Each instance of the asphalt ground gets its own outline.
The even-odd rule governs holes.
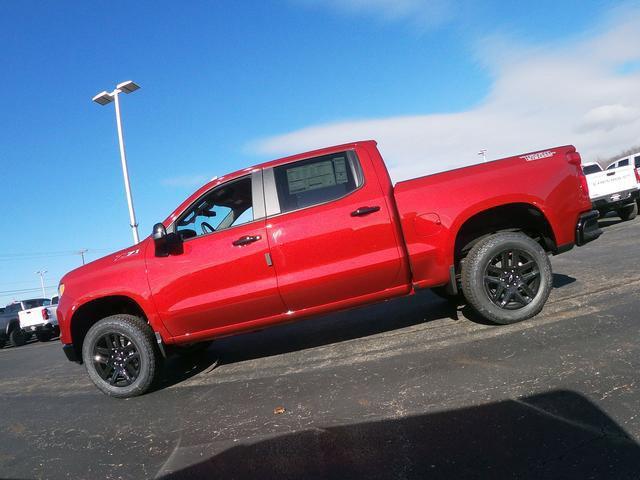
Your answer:
[[[427,292],[408,298],[217,341],[201,353],[169,360],[155,392],[129,400],[108,399],[91,384],[83,367],[66,361],[58,341],[0,349],[0,478],[218,478],[222,479],[317,478],[525,478],[640,479],[640,395],[637,370],[640,365],[640,272],[640,220],[621,223],[614,217],[601,220],[606,233],[597,241],[552,259],[555,288],[541,316],[512,326],[488,326],[465,307],[454,307]]]

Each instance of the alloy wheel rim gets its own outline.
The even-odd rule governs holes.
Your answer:
[[[502,309],[509,310],[517,310],[531,303],[537,295],[540,289],[540,270],[538,264],[529,253],[517,249],[508,249],[497,253],[487,264],[484,271],[484,285],[485,291],[492,303]]]
[[[135,344],[126,336],[120,333],[114,332],[109,332],[99,337],[94,346],[93,359],[93,363],[96,371],[101,378],[110,385],[118,387],[127,387],[134,383],[140,374],[141,367],[140,354]]]

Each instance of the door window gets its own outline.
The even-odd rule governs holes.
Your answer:
[[[619,161],[618,164],[619,167],[624,166],[628,166],[629,164],[629,159],[626,159]]]
[[[341,152],[282,165],[274,168],[274,175],[280,209],[282,213],[324,203],[340,198],[357,189],[362,183],[362,174],[354,154],[350,152]]]
[[[252,183],[251,177],[247,176],[218,186],[196,201],[176,222],[176,231],[182,238],[186,239],[219,231],[253,221]]]

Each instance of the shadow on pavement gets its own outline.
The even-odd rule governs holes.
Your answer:
[[[196,354],[173,356],[166,361],[162,377],[154,390],[162,389],[181,382],[208,369],[212,369],[219,364],[229,364],[293,352],[365,337],[440,319],[458,320],[459,311],[470,321],[485,325],[496,325],[477,314],[471,307],[462,303],[456,305],[444,300],[427,290],[423,290],[410,297],[399,298],[377,304],[317,317],[306,318],[290,324],[275,326],[259,331],[218,339],[211,346]],[[569,275],[553,273],[553,288],[561,288],[577,280]]]
[[[259,331],[218,339],[209,347],[190,354],[171,355],[166,361],[160,378],[153,390],[156,391],[182,382],[208,369],[213,369],[219,364],[228,364],[308,349],[372,335],[443,318],[450,318],[457,320],[458,316],[456,307],[427,291],[421,291],[415,295],[328,315],[303,319],[294,323],[275,326]]]
[[[568,391],[554,391],[545,394],[473,407],[397,419],[317,429],[255,440],[225,449],[219,444],[184,446],[176,451],[158,474],[158,478],[171,479],[224,478],[229,479],[409,479],[512,478],[525,479],[562,478],[578,479],[593,478],[638,479],[640,474],[640,447],[629,435],[601,410],[580,394]],[[202,461],[202,451],[208,456],[218,449],[216,453]]]
[[[301,350],[369,336],[443,318],[458,319],[457,307],[427,291],[422,291],[410,297],[396,299],[373,305],[340,312],[334,314],[304,319],[292,324],[276,326],[254,333],[225,338],[216,341],[211,349],[219,355],[222,363],[226,364]]]
[[[564,274],[553,273],[553,288],[561,288],[570,284],[574,283],[576,280],[575,278]]]

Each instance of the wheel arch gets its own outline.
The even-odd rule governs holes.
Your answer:
[[[77,308],[70,320],[70,328],[72,344],[80,363],[82,360],[82,348],[86,334],[92,326],[101,320],[109,316],[119,314],[126,314],[133,315],[142,319],[151,327],[148,317],[143,308],[131,297],[124,295],[111,295],[91,300],[83,304]]]
[[[488,236],[502,231],[520,231],[537,241],[546,252],[557,253],[558,249],[553,229],[549,221],[541,209],[531,203],[523,202],[516,202],[500,205],[485,209],[475,213],[466,219],[457,230],[455,236],[453,256],[454,264],[457,271],[461,261],[472,247],[479,241]]]

